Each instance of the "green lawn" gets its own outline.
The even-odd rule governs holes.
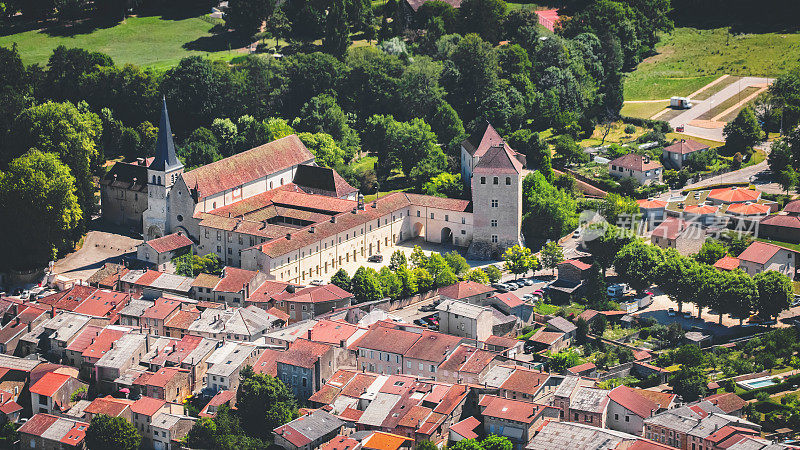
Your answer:
[[[621,115],[624,116],[648,119],[669,106],[669,102],[660,102],[656,103],[625,103],[621,110]]]
[[[625,80],[625,100],[665,99],[678,95],[684,96],[692,93],[724,74],[741,76],[748,75],[775,76],[781,74],[797,62],[797,56],[800,51],[800,33],[785,34],[773,33],[728,35],[728,28],[701,30],[690,28],[677,28],[672,33],[663,36],[657,47],[658,54],[643,61]]]
[[[80,25],[76,27],[56,26],[41,30],[34,30],[0,37],[0,46],[8,46],[17,43],[24,64],[38,63],[45,65],[55,46],[62,45],[106,53],[118,64],[131,63],[143,66],[165,68],[174,65],[182,58],[194,55],[207,55],[215,59],[231,59],[244,53],[228,50],[243,47],[246,43],[232,39],[228,33],[214,34],[209,31],[215,26],[199,17],[173,20],[155,16],[131,17],[124,22],[108,28],[93,28]]]
[[[797,251],[800,251],[800,244],[799,244],[784,242],[773,240],[762,238],[756,238],[757,242],[758,241],[769,243]]]

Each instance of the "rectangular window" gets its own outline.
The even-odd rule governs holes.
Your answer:
[[[491,207],[495,208],[499,206],[499,201],[495,199],[494,199],[492,200],[491,201]]]
[[[485,177],[481,177],[480,180],[480,184],[486,184],[486,179]]]
[[[493,243],[497,243],[498,241],[498,236],[496,235],[492,235],[491,238],[491,242]]]
[[[499,183],[499,178],[497,177],[493,177],[493,185],[498,185]]]
[[[431,213],[430,216],[431,219],[434,219],[434,213]]]
[[[418,209],[416,212],[416,216],[419,217],[420,217],[420,212]]]
[[[495,219],[492,219],[491,222],[491,227],[497,227],[498,223],[499,222]]]

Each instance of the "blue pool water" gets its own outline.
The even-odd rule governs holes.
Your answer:
[[[774,385],[775,383],[770,379],[763,379],[765,380],[760,380],[752,382],[747,382],[747,385],[753,388],[754,389],[761,388]]]

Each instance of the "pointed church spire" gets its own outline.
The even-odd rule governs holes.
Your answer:
[[[177,159],[169,119],[165,97],[162,97],[162,108],[158,134],[156,145],[156,151],[155,158],[148,169],[167,172],[182,166],[181,162]]]

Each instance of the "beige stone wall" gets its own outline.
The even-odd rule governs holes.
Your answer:
[[[497,252],[502,252],[506,248],[520,244],[522,208],[522,177],[518,174],[498,174],[494,175],[481,172],[474,175],[472,179],[473,221],[473,243],[482,245]]]
[[[117,188],[107,185],[101,185],[101,199],[102,219],[112,224],[132,226],[137,229],[141,229],[143,212],[148,208],[148,197],[147,189],[141,191],[133,191],[121,188]]]

